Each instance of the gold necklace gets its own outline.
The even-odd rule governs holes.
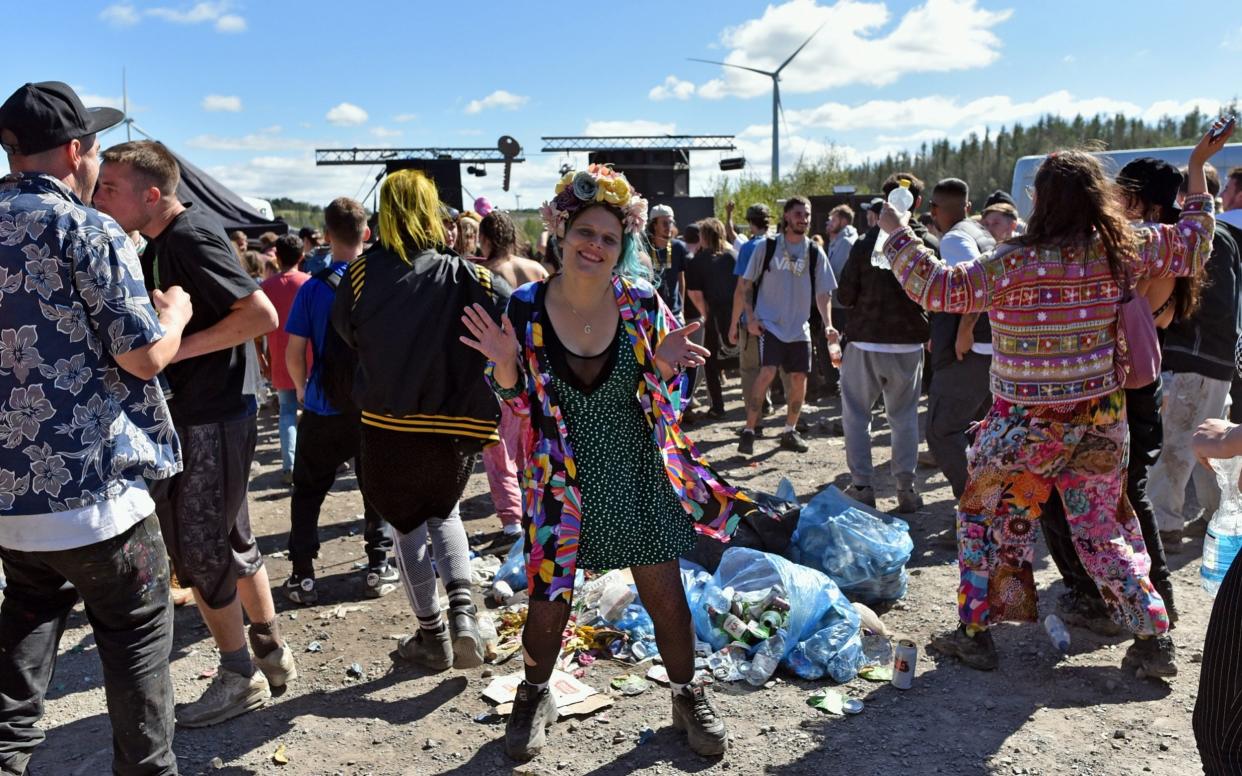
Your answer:
[[[567,304],[575,316],[579,318],[579,320],[583,322],[583,332],[589,335],[592,331],[592,327],[590,322],[576,310],[563,288],[562,289],[562,294],[565,298]]]

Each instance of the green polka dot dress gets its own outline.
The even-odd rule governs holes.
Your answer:
[[[642,373],[623,325],[618,323],[618,333],[607,353],[607,360],[593,386],[584,385],[571,371],[565,359],[565,351],[549,324],[545,326],[554,386],[566,424],[577,467],[583,511],[577,560],[580,569],[599,571],[660,563],[677,558],[694,548],[696,537],[692,522],[671,485],[661,455],[636,394]]]

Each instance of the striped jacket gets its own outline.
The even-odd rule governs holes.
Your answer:
[[[359,354],[353,394],[364,424],[393,431],[446,435],[488,444],[498,441],[499,403],[481,376],[486,362],[480,353],[462,344],[459,338],[468,333],[460,320],[464,307],[478,302],[498,320],[511,292],[506,282],[482,267],[452,254],[426,250],[412,255],[408,263],[379,243],[349,265],[334,302],[331,321],[340,335]]]

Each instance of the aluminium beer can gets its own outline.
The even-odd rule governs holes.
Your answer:
[[[911,688],[917,664],[917,646],[912,640],[902,639],[897,642],[894,654],[893,676],[890,684],[900,690],[906,690]]]

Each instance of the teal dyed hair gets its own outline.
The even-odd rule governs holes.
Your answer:
[[[654,282],[650,268],[640,260],[640,252],[643,248],[641,242],[641,236],[624,230],[624,220],[623,215],[619,209],[610,205],[600,203],[584,207],[572,214],[566,225],[566,231],[579,215],[594,207],[600,207],[617,217],[618,221],[623,225],[623,234],[621,252],[613,273],[632,283],[642,281],[649,284]]]

